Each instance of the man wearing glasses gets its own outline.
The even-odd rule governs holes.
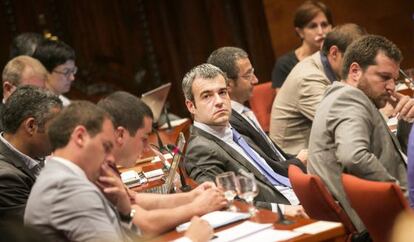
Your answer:
[[[39,60],[45,67],[48,71],[48,77],[46,83],[46,87],[51,91],[57,95],[59,95],[59,97],[62,101],[64,106],[70,105],[70,100],[62,94],[69,92],[73,81],[75,80],[75,75],[77,72],[77,68],[75,65],[75,53],[73,49],[62,41],[44,40],[36,49],[35,54],[34,52],[33,57]]]
[[[307,157],[307,150],[301,150],[296,158],[286,154],[275,144],[269,138],[262,128],[253,112],[244,105],[251,97],[253,88],[258,82],[257,78],[247,53],[242,49],[235,47],[222,47],[212,52],[207,61],[207,62],[220,68],[227,75],[228,81],[228,91],[231,101],[232,112],[230,119],[230,124],[240,133],[246,136],[269,156],[266,160],[272,160],[277,162],[277,169],[282,174],[287,175],[287,169],[290,164],[296,165],[306,171],[305,164]]]

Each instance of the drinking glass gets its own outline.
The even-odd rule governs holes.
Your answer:
[[[238,189],[238,182],[237,180],[234,172],[226,172],[216,176],[216,179],[217,187],[223,191],[225,197],[228,202],[229,210],[232,211],[237,211],[237,209],[234,205],[233,202],[235,197],[236,197]]]
[[[239,189],[238,192],[240,198],[246,201],[249,205],[249,212],[251,216],[255,216],[256,212],[257,214],[257,210],[255,207],[253,202],[255,197],[258,195],[258,190],[255,178],[253,174],[249,173],[248,176],[238,176]]]

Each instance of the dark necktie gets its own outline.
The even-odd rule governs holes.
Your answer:
[[[286,161],[286,159],[276,147],[267,135],[257,123],[257,122],[253,116],[254,114],[249,108],[245,107],[244,108],[242,112],[242,113],[256,129],[258,132],[269,145],[280,161]]]

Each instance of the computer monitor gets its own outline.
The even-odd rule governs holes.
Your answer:
[[[158,122],[161,115],[171,87],[171,83],[167,83],[150,91],[143,94],[142,93],[141,99],[144,103],[148,105],[152,111],[154,116],[154,118],[153,122],[156,123]]]

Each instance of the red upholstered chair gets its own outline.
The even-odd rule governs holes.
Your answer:
[[[344,225],[347,235],[347,241],[351,241],[352,236],[357,232],[349,217],[342,208],[335,200],[325,186],[320,177],[303,173],[301,169],[293,165],[289,165],[288,175],[294,191],[306,212],[312,219],[340,222]]]
[[[400,189],[396,184],[389,182],[381,182],[365,180],[348,174],[343,174],[342,179],[345,191],[352,206],[359,216],[366,227],[370,235],[374,242],[388,242],[390,238],[390,233],[393,227],[396,218],[403,210],[409,210],[409,206],[408,202],[403,195]]]
[[[260,84],[254,86],[250,100],[249,99],[251,110],[253,111],[257,118],[264,131],[267,132],[269,131],[270,121],[270,115],[272,107],[273,102],[276,95],[275,89],[271,88],[271,82],[268,82]]]

